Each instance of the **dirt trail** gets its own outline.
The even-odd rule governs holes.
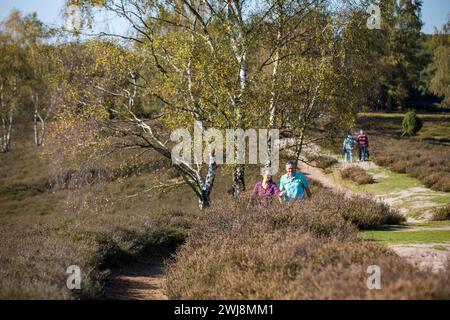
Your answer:
[[[164,260],[170,253],[166,250],[152,254],[149,256],[143,257],[134,263],[115,270],[107,277],[105,284],[105,298],[115,300],[167,300],[168,298],[165,292],[165,283],[166,279],[164,273]]]
[[[311,166],[305,163],[301,163],[300,166],[302,174],[303,173],[308,177],[310,177],[315,180],[319,182],[325,187],[333,190],[336,191],[344,193],[347,196],[355,195],[357,193],[355,193],[341,185],[337,183],[324,174],[324,173],[322,169]]]

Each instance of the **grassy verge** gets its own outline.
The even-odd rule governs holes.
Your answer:
[[[381,175],[381,177],[377,179],[375,183],[360,185],[348,179],[343,179],[338,169],[339,168],[334,168],[327,173],[329,177],[338,183],[357,193],[369,193],[377,195],[380,194],[385,194],[390,192],[394,192],[416,187],[422,186],[421,182],[416,178],[403,174],[394,172],[388,169],[381,168],[379,169],[369,169],[367,172],[374,175]],[[442,199],[442,201],[446,201],[446,199]]]
[[[428,221],[424,223],[411,223],[405,224],[406,226],[413,227],[443,227],[450,226],[450,220],[446,220],[448,221]]]
[[[450,243],[450,231],[446,230],[426,230],[422,231],[364,231],[359,234],[364,239],[373,240],[382,243],[396,244],[419,243],[442,243],[446,242]]]

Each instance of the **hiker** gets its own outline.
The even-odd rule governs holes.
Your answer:
[[[368,137],[364,132],[363,130],[360,130],[360,133],[357,138],[358,143],[359,155],[359,161],[367,161],[368,159]]]
[[[272,179],[271,173],[269,169],[263,171],[263,180],[256,183],[252,193],[249,205],[256,203],[260,206],[267,207],[273,203],[273,199],[276,195],[281,203],[281,198],[284,194],[284,192],[280,192],[276,184]]]
[[[355,142],[355,140],[351,134],[350,132],[347,137],[344,139],[343,146],[343,151],[345,152],[344,161],[345,162],[353,162],[353,150]]]
[[[286,202],[295,202],[295,200],[299,201],[300,203],[304,203],[305,199],[305,193],[310,199],[311,195],[311,192],[309,188],[309,184],[307,179],[303,173],[296,171],[296,166],[294,161],[291,160],[286,163],[286,169],[287,173],[283,175],[280,179],[279,190],[285,193],[284,198]]]

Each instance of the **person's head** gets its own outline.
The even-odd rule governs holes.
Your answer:
[[[361,128],[360,133],[361,134],[365,133],[364,132]]]
[[[272,180],[272,173],[270,169],[268,168],[264,168],[261,172],[262,176],[262,180],[265,184],[266,183]]]
[[[293,160],[289,160],[286,164],[286,171],[289,176],[293,176],[295,174],[296,170],[296,166],[294,161]]]

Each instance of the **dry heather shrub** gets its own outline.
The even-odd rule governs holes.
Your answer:
[[[450,220],[450,205],[447,205],[436,209],[433,214],[431,220],[438,221]]]
[[[407,172],[408,162],[403,160],[396,162],[394,162],[391,166],[391,170],[392,170],[399,173],[405,173]]]
[[[448,179],[442,178],[442,177],[434,184],[432,188],[433,188],[437,190],[441,190],[446,192],[450,192],[450,175],[447,175]]]
[[[345,168],[340,171],[341,177],[344,179],[349,179],[355,182],[360,185],[374,183],[374,179],[363,169],[359,167],[355,166],[351,166],[346,168]]]
[[[371,156],[375,163],[381,166],[385,166],[396,172],[408,174],[419,179],[428,187],[434,190],[450,192],[450,148],[446,146],[431,145],[430,143],[414,141],[407,139],[396,139],[385,137],[380,138],[376,137],[372,142]]]
[[[442,174],[435,172],[437,173],[433,173],[423,179],[423,182],[425,186],[429,188],[438,183],[440,179],[441,175]]]
[[[354,196],[348,199],[344,199],[338,196],[335,202],[339,204],[338,210],[344,219],[348,220],[362,230],[369,229],[374,229],[384,224],[399,224],[405,221],[405,217],[400,214],[396,210],[392,209],[386,204],[382,202],[378,202],[368,197],[360,196]]]
[[[205,212],[205,217],[195,225],[188,236],[187,242],[177,253],[174,261],[167,269],[167,291],[170,298],[175,299],[357,299],[446,298],[450,297],[449,273],[423,276],[391,251],[383,246],[359,239],[355,228],[335,213],[324,210],[309,212],[312,207],[287,207],[282,213],[274,209],[246,211],[240,204],[221,202],[218,206]],[[369,265],[379,265],[382,273],[382,290],[368,290],[366,285],[368,276],[367,269]],[[320,227],[324,222],[328,225]]]
[[[323,188],[313,188],[313,198],[305,203],[307,204],[301,210],[313,215],[317,212],[325,212],[328,218],[333,215],[343,218],[362,230],[367,229],[374,229],[379,227],[384,224],[399,224],[405,221],[405,218],[395,210],[391,208],[383,202],[377,202],[369,197],[359,196],[346,197],[344,194],[340,193],[331,192]]]

